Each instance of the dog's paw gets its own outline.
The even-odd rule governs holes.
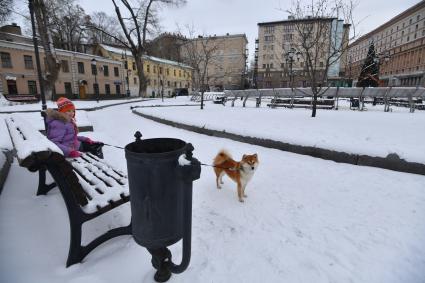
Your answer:
[[[224,181],[220,181],[220,184],[224,184]]]
[[[239,201],[243,203],[245,201],[241,198],[239,198]]]
[[[242,196],[245,198],[247,198],[247,195],[245,194]]]
[[[217,189],[221,189],[222,187],[221,186],[217,186]]]

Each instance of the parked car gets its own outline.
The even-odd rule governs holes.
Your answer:
[[[187,88],[178,88],[174,89],[174,90],[172,94],[172,97],[179,96],[188,96],[189,94],[189,93]]]

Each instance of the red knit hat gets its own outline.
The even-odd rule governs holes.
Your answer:
[[[64,97],[60,97],[57,101],[56,103],[58,107],[58,111],[64,113],[73,110],[75,111],[75,107],[73,103],[69,99]]]

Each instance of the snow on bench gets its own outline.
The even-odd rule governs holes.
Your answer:
[[[71,230],[69,252],[66,266],[81,262],[88,253],[102,243],[116,236],[131,234],[131,223],[127,226],[112,229],[101,235],[85,246],[81,245],[82,224],[129,201],[128,179],[126,175],[103,160],[89,153],[83,153],[80,158],[65,158],[60,149],[43,135],[28,122],[14,114],[5,119],[13,145],[15,149],[19,165],[33,172],[39,171],[39,182],[37,195],[44,195],[57,186],[61,193],[67,207]],[[46,184],[46,170],[50,173],[54,180],[53,184]]]

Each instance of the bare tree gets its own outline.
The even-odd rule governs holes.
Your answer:
[[[204,92],[209,89],[210,78],[208,73],[210,69],[215,67],[213,65],[217,63],[216,61],[218,56],[217,52],[220,48],[222,41],[210,36],[202,36],[194,37],[194,28],[186,25],[189,35],[188,40],[181,46],[182,58],[184,62],[193,68],[192,83],[193,87],[201,92],[201,109],[203,109],[204,96]]]
[[[294,21],[295,31],[295,39],[292,47],[299,51],[304,62],[304,72],[309,82],[313,94],[312,117],[316,116],[317,97],[326,91],[327,87],[329,71],[335,66],[340,64],[341,55],[345,55],[348,48],[348,34],[346,34],[343,27],[344,23],[350,23],[354,30],[353,39],[355,36],[355,27],[352,16],[355,5],[351,2],[345,3],[344,0],[318,0],[306,6],[302,5],[301,0],[297,0],[294,6],[288,12]],[[338,19],[342,17],[342,22]]]
[[[147,42],[148,36],[158,32],[159,28],[159,12],[163,7],[172,5],[177,6],[185,4],[187,0],[136,0],[132,1],[128,0],[112,0],[118,20],[123,31],[125,40],[122,39],[117,36],[112,34],[107,31],[93,25],[89,26],[92,28],[101,31],[116,40],[131,51],[136,64],[137,71],[139,82],[139,97],[146,93],[147,81],[144,73],[143,64],[143,55],[145,55],[147,50]]]
[[[13,0],[0,0],[0,23],[2,23],[6,21],[8,19],[12,12],[13,2]]]
[[[51,15],[48,10],[43,0],[34,0],[34,14],[36,19],[38,31],[40,38],[41,43],[44,49],[45,59],[45,72],[44,77],[45,95],[46,99],[52,99],[53,97],[54,86],[56,81],[58,77],[60,66],[60,62],[56,55],[55,48],[53,44],[51,33],[48,20]]]
[[[52,34],[53,42],[56,47],[67,50],[81,52],[81,44],[86,36],[86,31],[84,25],[87,16],[83,8],[75,3],[75,0],[45,0],[45,2],[49,16],[48,22],[49,28]]]
[[[95,12],[89,16],[88,21],[91,26],[97,27],[96,29],[92,28],[87,31],[89,41],[96,43],[114,44],[119,43],[115,38],[106,34],[101,31],[108,31],[108,33],[116,37],[120,38],[121,41],[125,41],[119,21],[118,22],[117,18],[109,15],[104,12]]]

